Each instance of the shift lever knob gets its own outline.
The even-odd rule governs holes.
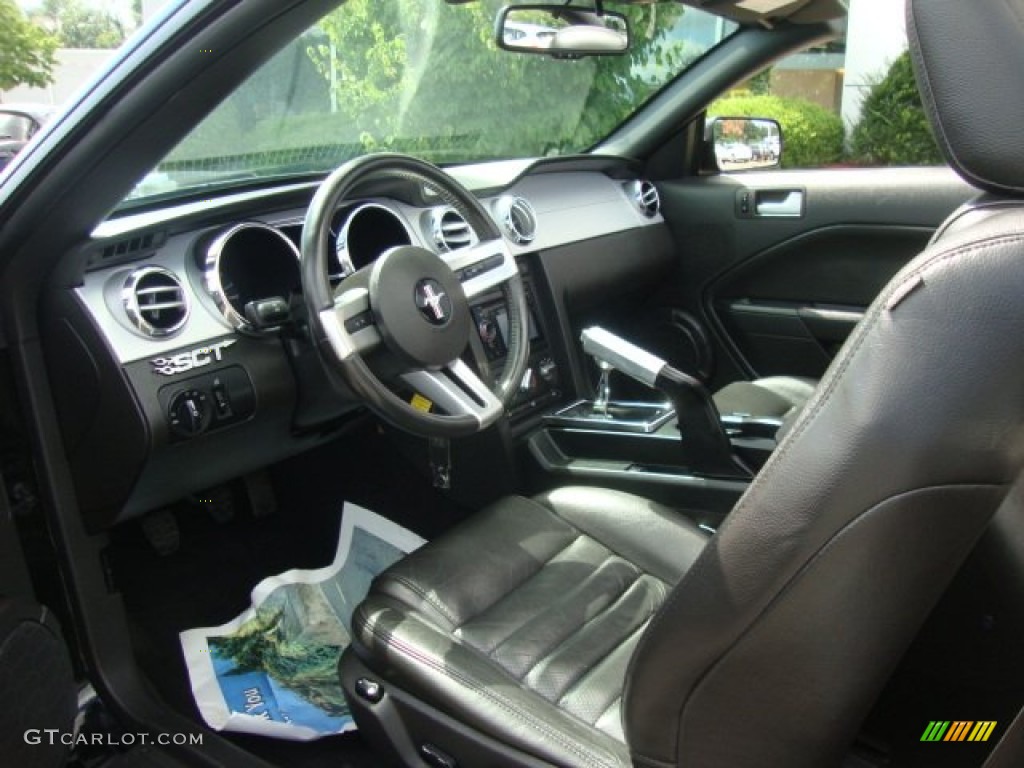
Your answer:
[[[595,326],[582,330],[581,339],[584,352],[598,360],[651,387],[658,387],[657,379],[668,366],[667,362],[601,327]]]

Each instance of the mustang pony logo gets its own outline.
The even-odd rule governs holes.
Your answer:
[[[452,301],[439,282],[431,278],[425,278],[416,285],[414,292],[414,298],[417,307],[425,318],[433,325],[443,325],[447,323],[452,313]]]
[[[229,339],[168,357],[162,357],[151,360],[152,371],[155,375],[172,376],[203,367],[215,362],[220,362],[223,358],[223,351],[235,343],[235,339]]]

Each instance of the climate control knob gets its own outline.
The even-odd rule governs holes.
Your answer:
[[[170,427],[173,433],[181,437],[194,437],[205,431],[209,426],[212,419],[212,413],[206,393],[196,389],[189,389],[177,393],[172,397],[168,407],[168,418]]]

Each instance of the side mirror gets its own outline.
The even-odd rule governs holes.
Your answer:
[[[499,13],[496,25],[496,44],[503,49],[517,52],[547,55],[556,58],[574,59],[593,55],[621,55],[629,49],[630,40],[628,22],[623,14],[593,8],[564,5],[517,5],[503,7]]]
[[[778,122],[770,119],[742,117],[713,117],[706,123],[705,143],[711,147],[719,170],[724,171],[762,170],[780,167],[783,148],[782,131]]]

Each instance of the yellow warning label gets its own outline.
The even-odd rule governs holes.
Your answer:
[[[418,410],[426,413],[430,412],[433,402],[419,394],[414,394],[410,402],[413,407]]]

